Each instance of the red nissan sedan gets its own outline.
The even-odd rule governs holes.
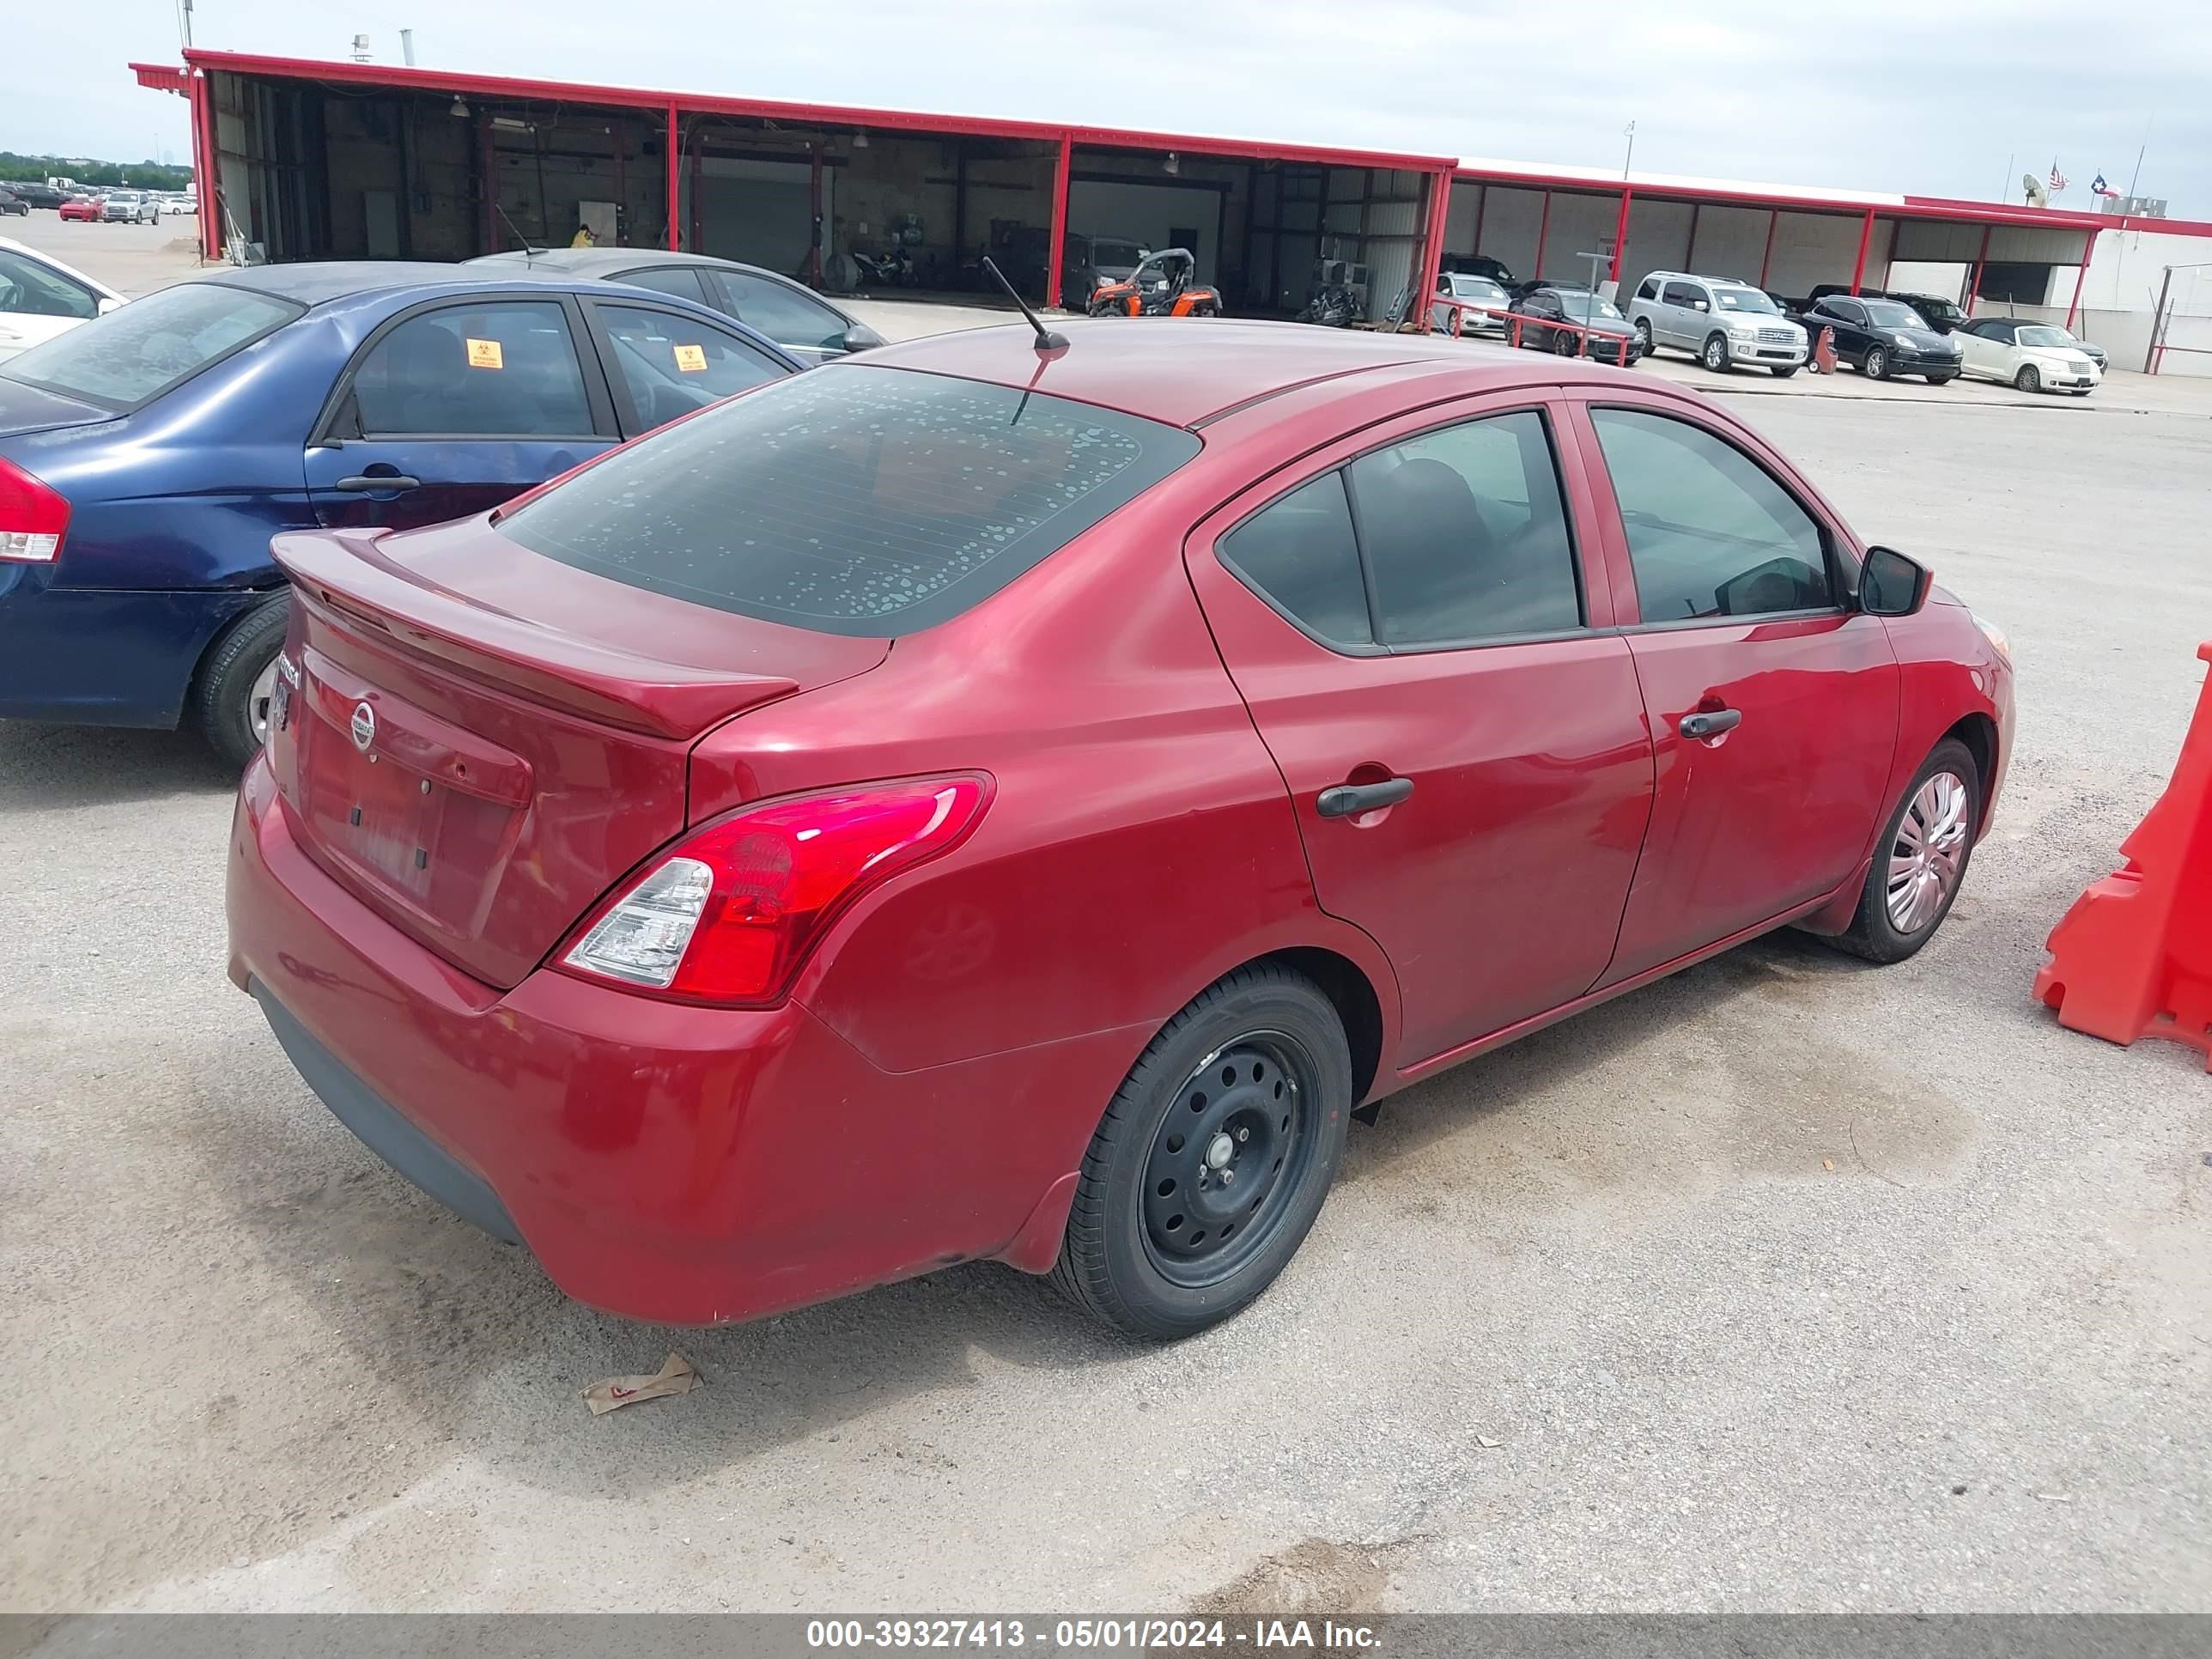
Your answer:
[[[275,544],[296,592],[264,754],[245,775],[228,855],[229,969],[322,1100],[394,1169],[489,1231],[525,1243],[569,1295],[623,1316],[690,1324],[751,1318],[977,1257],[1048,1273],[1092,1315],[1151,1338],[1192,1334],[1250,1303],[1296,1252],[1326,1198],[1352,1117],[1412,1082],[1770,929],[1794,924],[1881,963],[1910,956],[1942,924],[2009,758],[2012,673],[2004,642],[1906,556],[1863,544],[1791,464],[1713,402],[1620,370],[1451,343],[1253,323],[1072,324],[1050,348],[1019,327],[947,335],[831,364],[665,428],[492,514],[428,529],[291,534]]]

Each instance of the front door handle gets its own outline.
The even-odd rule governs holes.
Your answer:
[[[1393,777],[1382,781],[1367,784],[1334,786],[1320,793],[1316,809],[1322,817],[1353,817],[1394,805],[1405,800],[1413,793],[1413,780],[1403,777]]]
[[[1677,729],[1684,738],[1697,740],[1708,739],[1723,734],[1741,724],[1742,718],[1741,711],[1731,709],[1696,711],[1682,718]]]
[[[395,473],[388,475],[354,476],[338,479],[331,487],[337,491],[352,493],[382,491],[401,492],[420,488],[422,481],[417,477],[403,474]]]

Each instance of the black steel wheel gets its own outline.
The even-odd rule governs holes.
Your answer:
[[[1163,1340],[1190,1335],[1235,1314],[1262,1292],[1294,1255],[1317,1216],[1342,1154],[1353,1091],[1346,1036],[1333,1006],[1312,981],[1286,967],[1267,963],[1236,971],[1202,993],[1152,1040],[1107,1109],[1085,1158],[1054,1281],[1094,1317],[1133,1334]]]

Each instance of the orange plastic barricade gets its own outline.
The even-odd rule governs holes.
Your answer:
[[[2035,977],[2034,994],[2057,1012],[2060,1024],[2125,1045],[2143,1036],[2186,1042],[2204,1052],[2212,1072],[2212,675],[2209,675],[2172,777],[2160,798],[2122,844],[2125,866],[2087,888],[2048,937],[2051,959]],[[2212,665],[2212,641],[2197,653]]]

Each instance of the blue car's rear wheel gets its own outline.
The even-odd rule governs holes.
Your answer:
[[[282,596],[261,604],[232,623],[208,650],[194,681],[190,710],[195,726],[225,763],[242,770],[260,749],[266,728],[270,696],[274,682],[274,665],[289,623],[289,599]]]

